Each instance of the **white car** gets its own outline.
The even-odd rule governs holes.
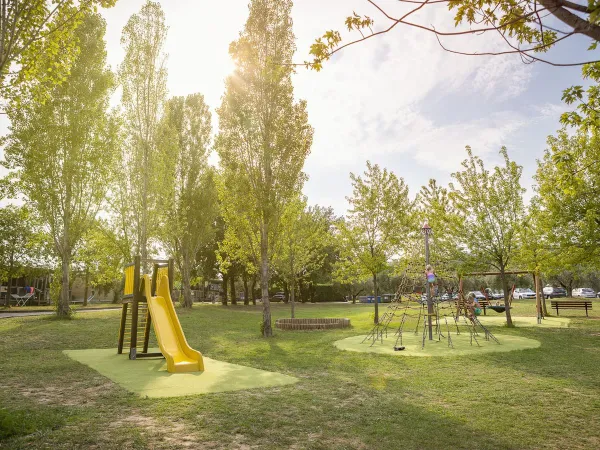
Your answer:
[[[536,297],[536,293],[532,290],[528,288],[516,288],[514,292],[514,298],[519,299],[535,299]]]
[[[596,294],[594,290],[590,288],[576,288],[578,289],[573,289],[572,293],[572,297],[589,298],[593,298],[597,295]]]

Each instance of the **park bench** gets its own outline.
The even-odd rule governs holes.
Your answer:
[[[588,300],[579,300],[575,301],[571,300],[570,301],[552,300],[551,303],[551,308],[556,309],[557,317],[559,314],[559,309],[566,309],[585,310],[586,314],[586,317],[588,317],[588,310],[592,310],[592,302]]]

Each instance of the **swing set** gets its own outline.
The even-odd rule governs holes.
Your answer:
[[[536,307],[538,324],[540,324],[543,318],[543,314],[541,304],[542,299],[541,294],[541,280],[539,276],[536,272],[530,271],[514,270],[516,271],[505,271],[504,275],[528,275],[532,276],[535,288],[536,298]],[[501,276],[501,272],[473,272],[459,275],[459,301],[461,304],[465,304],[466,298],[463,287],[463,278],[468,277],[495,276]],[[483,309],[485,314],[486,309],[491,309],[498,313],[506,312],[506,305],[502,305],[498,304],[494,305],[488,295],[487,290],[483,289],[482,292],[486,298],[485,300],[477,300]],[[515,285],[513,284],[509,294],[508,303],[508,307],[512,309],[512,302],[514,297]]]

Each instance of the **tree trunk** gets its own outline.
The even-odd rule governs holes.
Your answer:
[[[85,279],[84,296],[83,302],[83,306],[87,306],[88,304],[88,300],[89,280],[89,269],[90,268],[86,267]]]
[[[290,291],[291,311],[291,318],[295,318],[295,283],[293,279],[290,284]]]
[[[507,322],[507,327],[513,327],[513,325],[509,300],[509,294],[508,281],[505,273],[505,269],[501,267],[500,274],[503,288],[504,296],[505,311]]]
[[[70,252],[66,249],[64,249],[61,258],[62,265],[61,292],[57,307],[57,317],[68,317],[70,314],[70,307],[69,303],[70,299],[70,284],[69,280],[70,258]]]
[[[244,305],[249,305],[249,300],[250,302],[249,296],[249,292],[247,274],[245,270],[244,270],[242,274],[243,283],[244,289]]]
[[[233,305],[237,305],[236,291],[235,286],[235,273],[233,269],[231,267],[230,284],[231,304]]]
[[[263,224],[261,232],[261,277],[260,281],[261,285],[261,291],[263,306],[263,337],[271,337],[272,335],[270,303],[268,289],[269,276],[268,257],[268,232],[267,225]]]
[[[284,303],[288,303],[290,294],[290,292],[288,284],[286,281],[283,281],[284,295],[284,300],[283,298]]]
[[[222,288],[223,292],[222,299],[221,298],[222,305],[227,306],[228,302],[227,295],[228,297],[228,279],[229,279],[228,275],[224,274],[223,273],[222,282]]]
[[[375,307],[374,316],[374,323],[377,324],[379,319],[378,312],[378,290],[377,277],[377,273],[373,274],[374,294],[374,303]]]
[[[256,306],[256,302],[255,291],[256,293],[257,276],[255,275],[253,275],[252,282],[252,289],[251,287],[252,294],[251,292],[252,298],[252,302],[254,306]]]
[[[193,302],[191,288],[190,264],[189,257],[187,252],[183,252],[181,271],[183,292],[183,298],[184,296],[183,305],[186,308],[192,308]]]

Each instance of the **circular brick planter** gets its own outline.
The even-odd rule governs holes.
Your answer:
[[[350,326],[350,319],[344,318],[310,318],[300,319],[297,318],[293,319],[276,319],[276,328],[283,330],[317,330],[324,329],[345,328]]]

